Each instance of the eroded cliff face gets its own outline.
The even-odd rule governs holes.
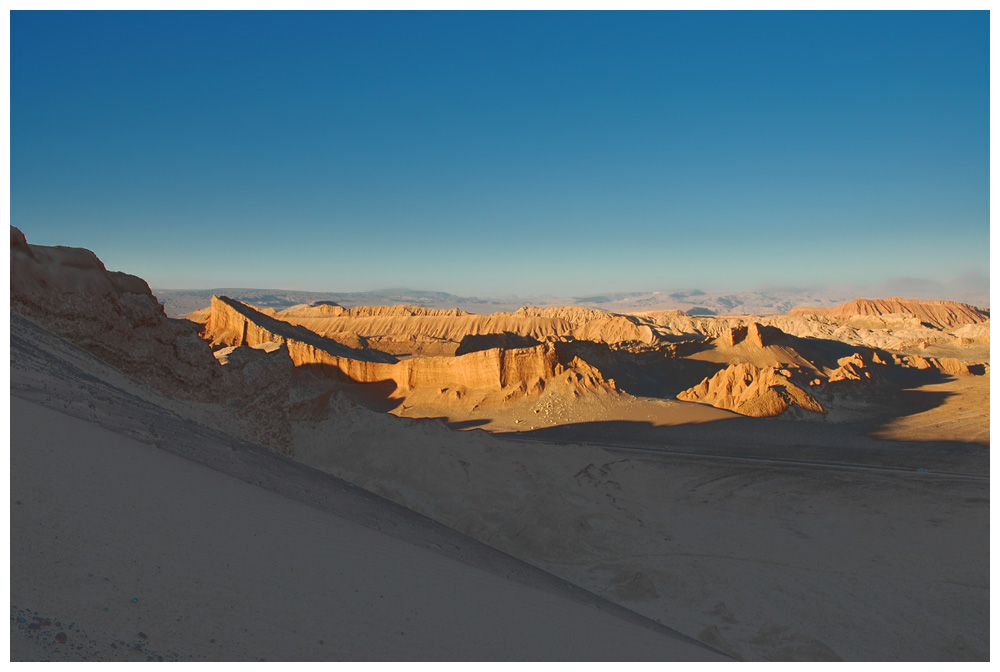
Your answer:
[[[833,308],[794,308],[787,314],[792,317],[801,316],[824,317],[860,325],[869,323],[887,325],[897,328],[908,326],[917,327],[923,324],[939,329],[950,329],[967,324],[979,324],[989,319],[989,312],[964,303],[948,301],[925,301],[892,297],[884,299],[857,299]]]
[[[159,391],[184,399],[207,400],[219,395],[220,374],[210,351],[199,338],[193,325],[185,320],[169,320],[144,280],[127,274],[109,271],[93,252],[78,248],[29,245],[21,231],[11,226],[11,308]]]
[[[318,335],[300,326],[288,324],[226,297],[213,297],[210,313],[202,336],[215,345],[257,346],[267,343],[280,343],[286,348],[291,362],[297,367],[309,367],[315,372],[355,383],[390,384],[392,389],[389,395],[396,398],[405,397],[416,391],[447,395],[453,403],[465,399],[478,404],[504,401],[510,397],[506,393],[529,393],[543,390],[548,383],[561,383],[594,389],[600,387],[613,391],[614,383],[603,378],[598,370],[577,357],[572,356],[556,343],[546,343],[524,348],[491,348],[451,357],[419,357],[402,360],[372,349],[353,349]]]
[[[285,453],[290,452],[288,414],[291,365],[287,352],[235,348],[225,359],[227,366],[220,366],[210,347],[199,337],[196,325],[188,321],[169,319],[143,279],[108,270],[93,252],[83,249],[29,245],[20,231],[11,226],[11,309],[154,389],[182,401],[219,405],[224,411],[215,418],[231,434]]]
[[[610,344],[629,343],[653,344],[659,340],[659,333],[636,317],[608,313],[604,311],[571,307],[554,309],[523,308],[513,313],[496,313],[488,315],[473,315],[460,310],[438,310],[412,306],[363,306],[349,309],[327,304],[296,306],[280,312],[258,311],[293,325],[302,326],[323,337],[350,344],[345,338],[361,340],[387,352],[428,355],[437,354],[456,354],[460,343],[469,336],[490,336],[504,334],[537,342],[579,340]],[[208,314],[198,311],[188,317],[193,320],[204,321]]]
[[[435,417],[442,407],[477,409],[558,390],[564,396],[620,394],[608,371],[639,396],[665,394],[663,376],[719,371],[676,397],[760,417],[774,416],[793,406],[823,414],[817,394],[832,412],[837,409],[838,394],[875,394],[875,388],[903,369],[932,369],[949,376],[988,375],[988,312],[949,302],[909,302],[897,299],[851,302],[841,316],[695,318],[674,312],[621,315],[585,308],[530,309],[484,316],[411,306],[345,308],[332,304],[300,306],[284,311],[259,310],[225,297],[213,297],[212,305],[194,317],[202,326],[202,341],[192,321],[168,319],[142,278],[109,271],[88,249],[30,246],[18,229],[11,227],[11,307],[152,387],[180,399],[220,404],[243,425],[233,433],[287,452],[289,397],[308,401],[294,390],[296,371],[311,371],[326,379],[314,394],[328,393],[331,381],[376,385],[380,395]],[[426,356],[426,343],[439,343],[445,355]],[[670,390],[670,395],[698,380],[689,376]],[[393,343],[402,358],[381,350],[382,343]],[[302,324],[327,326],[326,338]],[[862,328],[857,321],[878,325],[877,329]],[[832,341],[858,346],[847,350]]]
[[[776,326],[766,326],[754,321],[750,321],[724,328],[719,335],[709,341],[709,347],[693,354],[689,358],[723,364],[747,363],[762,369],[792,367],[818,371],[817,363],[804,342],[795,341]]]

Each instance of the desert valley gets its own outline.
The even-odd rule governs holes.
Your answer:
[[[13,660],[493,660],[989,660],[989,309],[951,301],[880,297],[758,315],[706,315],[680,310],[609,311],[574,305],[530,307],[480,314],[458,308],[316,302],[275,308],[215,294],[183,317],[169,317],[144,279],[108,270],[89,249],[36,246],[11,226],[11,656]]]

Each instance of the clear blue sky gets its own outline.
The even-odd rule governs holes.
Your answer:
[[[686,287],[739,291],[767,284],[799,286],[876,282],[896,276],[946,280],[969,270],[989,274],[989,19],[984,12],[636,13],[183,13],[11,12],[11,219],[33,243],[90,247],[113,269],[134,273],[163,288],[250,287],[352,292],[398,286],[464,294],[563,294]]]

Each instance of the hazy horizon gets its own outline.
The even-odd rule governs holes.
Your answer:
[[[110,269],[132,273],[161,288],[264,287],[346,292],[402,287],[467,296],[569,296],[696,287],[705,291],[746,291],[762,287],[892,286],[902,279],[937,287],[989,274],[989,14],[985,12],[854,12],[452,13],[32,12],[11,12],[11,218],[33,244],[81,246],[95,251]]]
[[[866,285],[843,283],[823,285],[804,285],[794,286],[762,285],[754,287],[679,287],[637,288],[623,291],[571,292],[559,294],[541,289],[528,290],[522,293],[504,292],[501,288],[493,292],[471,293],[453,292],[431,287],[402,286],[388,287],[378,286],[348,291],[336,288],[240,286],[230,284],[195,287],[169,287],[150,284],[150,288],[168,291],[185,292],[232,289],[268,291],[275,290],[294,292],[324,294],[375,294],[397,292],[436,294],[447,294],[460,298],[501,299],[526,298],[547,298],[552,299],[575,298],[591,298],[603,295],[655,294],[666,293],[691,293],[691,297],[701,294],[731,294],[761,292],[789,293],[808,292],[848,292],[853,290],[875,292],[870,298],[898,295],[909,299],[908,294],[926,294],[942,293],[941,299],[950,300],[945,294],[989,294],[989,277],[976,273],[968,273],[944,282],[934,282],[916,278],[897,277]]]

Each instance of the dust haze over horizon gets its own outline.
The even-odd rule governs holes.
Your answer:
[[[687,288],[735,292],[773,286],[946,287],[989,282],[989,16],[987,12],[337,13],[189,13],[11,12],[11,221],[36,244],[86,246],[108,265],[165,288],[248,287],[353,292],[399,287],[472,296],[565,296]]]

